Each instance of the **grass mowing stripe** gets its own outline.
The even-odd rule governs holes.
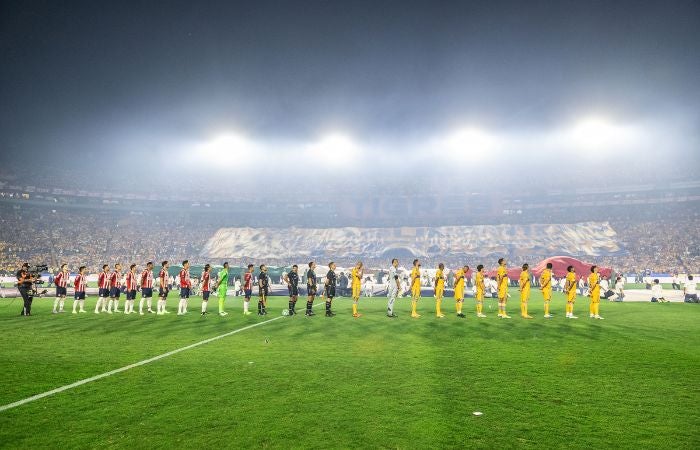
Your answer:
[[[279,316],[268,320],[250,325],[210,338],[164,353],[148,359],[144,360],[107,372],[91,377],[42,393],[11,403],[0,406],[0,412],[2,412],[25,404],[43,398],[86,384],[140,366],[148,364],[167,357],[232,335],[276,320],[282,319],[285,316]]]

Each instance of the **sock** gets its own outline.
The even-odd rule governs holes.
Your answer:
[[[352,310],[354,315],[358,314],[357,313],[357,304],[355,301],[352,305]]]
[[[389,299],[388,306],[388,314],[393,314],[394,297],[393,299],[393,297]]]
[[[326,311],[327,313],[331,311],[331,302],[327,300],[325,304],[326,307]]]
[[[219,314],[220,313],[224,312],[224,299],[223,297],[219,297],[218,306],[219,310]]]
[[[595,306],[593,302],[591,302],[589,306],[589,313],[591,314],[595,314]]]
[[[412,300],[412,315],[416,315],[417,313],[417,302],[416,300]]]
[[[62,297],[59,302],[59,311],[63,311],[64,308],[65,298]]]
[[[201,308],[201,312],[203,312],[203,313],[207,311],[207,306],[208,302],[206,301],[202,301]]]
[[[143,313],[144,298],[141,298],[139,305],[139,313]]]
[[[441,315],[441,299],[437,299],[436,302],[436,313],[437,315]]]
[[[296,308],[296,301],[298,300],[292,300],[291,307],[292,311],[295,313],[296,313],[295,306]]]
[[[108,312],[111,312],[113,308],[113,306],[114,300],[112,299],[111,298],[108,302]]]
[[[178,314],[182,314],[183,312],[183,308],[184,300],[182,299],[179,300],[178,309]]]
[[[307,311],[311,311],[312,310],[313,302],[314,301],[307,301],[306,308]]]
[[[249,310],[249,303],[251,303],[247,300],[245,300],[244,303],[244,312],[248,312]]]
[[[147,301],[147,309],[148,311],[152,311],[152,301],[151,297],[150,297],[146,299]]]
[[[524,316],[528,316],[528,304],[526,301],[523,305],[523,310]]]
[[[60,298],[56,296],[53,307],[53,312],[57,312],[58,305],[60,301]]]
[[[261,314],[262,312],[262,300],[259,300],[258,303],[258,313]]]
[[[80,300],[80,305],[79,303],[80,309],[80,311],[84,311],[84,306],[85,300]]]
[[[73,307],[73,311],[74,313],[77,312],[76,308],[78,304],[78,300],[74,300]]]
[[[462,314],[462,309],[463,303],[461,300],[459,302],[458,300],[456,304],[457,314]]]
[[[549,315],[549,309],[550,303],[549,301],[545,301],[544,304],[544,313],[545,315]]]
[[[117,299],[115,299],[114,302],[114,312],[118,312],[119,310],[118,308],[119,304],[119,300]]]
[[[184,308],[183,312],[187,313],[188,307],[188,298],[185,298],[184,301]]]
[[[598,316],[599,314],[599,303],[594,303],[593,305],[594,311],[594,315]]]
[[[505,316],[507,315],[506,310],[506,303],[504,302],[502,307],[503,315]]]
[[[98,297],[98,299],[96,303],[95,312],[95,313],[99,313],[100,309],[101,306],[103,302],[103,298],[102,297]]]
[[[290,300],[288,303],[288,309],[291,313],[293,310],[293,302]]]

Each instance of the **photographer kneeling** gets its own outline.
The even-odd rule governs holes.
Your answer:
[[[16,274],[17,280],[17,286],[24,303],[23,309],[20,315],[27,316],[31,315],[31,308],[33,297],[32,285],[35,280],[29,272],[29,263],[24,263],[21,268]]]

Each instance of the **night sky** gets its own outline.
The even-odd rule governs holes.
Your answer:
[[[232,130],[280,151],[294,151],[329,130],[338,130],[390,155],[408,148],[406,143],[426,142],[463,124],[475,124],[500,136],[528,136],[563,127],[585,114],[602,114],[619,122],[653,128],[667,155],[697,163],[700,122],[700,1],[449,2],[445,1],[307,1],[251,2],[3,1],[0,5],[0,159],[9,168],[19,156],[53,160],[57,166],[91,169],[107,160],[121,163],[134,158],[158,161]],[[641,147],[637,152],[652,153],[654,148]]]

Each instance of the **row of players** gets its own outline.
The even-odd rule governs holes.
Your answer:
[[[152,262],[148,262],[141,273],[137,275],[136,264],[131,264],[125,279],[126,302],[124,308],[126,314],[134,313],[134,304],[137,292],[141,291],[139,314],[144,315],[144,302],[148,313],[153,313],[152,306],[154,279]],[[95,314],[119,312],[119,301],[121,293],[121,264],[115,264],[112,272],[106,263],[98,277],[98,297]],[[206,315],[211,291],[216,290],[219,302],[219,314],[225,316],[224,304],[227,292],[229,264],[225,262],[214,284],[211,279],[211,265],[205,265],[201,280],[202,302],[202,315]],[[511,318],[506,312],[508,292],[507,261],[500,257],[496,276],[499,318]],[[393,259],[389,271],[387,316],[391,318],[397,317],[394,311],[394,303],[402,291],[398,269],[399,259]],[[325,298],[325,315],[332,318],[335,314],[332,310],[332,302],[336,294],[337,280],[334,263],[330,261],[320,297]],[[592,265],[588,279],[590,303],[589,312],[591,318],[600,319],[600,280],[597,267]],[[184,260],[179,274],[180,296],[178,315],[186,314],[192,287],[189,270],[189,262]],[[533,319],[528,313],[531,278],[528,264],[524,264],[519,278],[520,316],[526,319]],[[411,318],[421,318],[417,311],[418,302],[421,297],[420,260],[414,259],[410,279],[411,305]],[[575,268],[569,265],[563,291],[566,298],[566,318],[577,319],[573,312],[577,293]],[[364,271],[362,262],[358,262],[351,271],[352,315],[356,318],[362,317],[358,310]],[[296,305],[299,295],[299,267],[293,264],[291,271],[283,276],[289,291],[288,315],[296,315]],[[159,276],[159,288],[156,315],[168,314],[166,302],[169,291],[168,261],[162,261]],[[312,308],[318,290],[319,279],[316,275],[316,263],[311,261],[306,272],[307,292],[306,317],[315,315]],[[62,313],[67,291],[69,272],[64,263],[55,279],[56,292],[53,313]],[[258,315],[266,315],[270,282],[265,265],[260,265],[257,279],[258,291]],[[466,264],[456,271],[454,294],[457,317],[466,317],[462,311],[465,289],[465,278],[470,269]],[[551,318],[550,307],[552,296],[552,264],[548,263],[539,280],[544,300],[544,318]],[[479,318],[487,317],[483,312],[483,301],[486,292],[484,266],[480,264],[476,267],[475,282],[476,314]],[[75,299],[72,313],[83,313],[87,280],[83,265],[74,280]],[[434,284],[435,309],[436,317],[443,318],[442,305],[445,289],[444,264],[440,263],[436,272]],[[250,263],[244,276],[244,314],[251,314],[249,307],[252,291],[254,266]]]

